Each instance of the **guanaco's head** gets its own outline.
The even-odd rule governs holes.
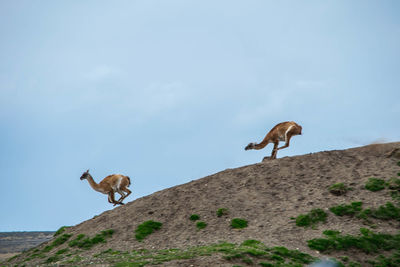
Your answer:
[[[299,124],[299,133],[297,134],[302,135],[302,128]]]
[[[89,175],[89,170],[85,171],[87,172],[84,172],[80,178],[80,180],[82,180],[87,179],[87,178],[90,174]]]
[[[254,149],[255,145],[255,143],[250,143],[245,147],[245,151],[246,150]]]

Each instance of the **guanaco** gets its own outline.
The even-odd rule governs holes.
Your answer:
[[[79,180],[87,179],[90,185],[94,190],[104,194],[108,194],[108,202],[115,205],[119,204],[123,205],[122,201],[132,193],[127,187],[129,187],[131,183],[130,178],[126,176],[119,174],[115,174],[105,177],[98,185],[94,180],[88,170],[83,173]],[[115,192],[118,192],[121,196],[117,202],[114,197]]]
[[[274,143],[274,147],[272,151],[270,159],[276,159],[277,151],[285,148],[289,147],[290,140],[292,136],[298,135],[302,135],[302,127],[296,123],[292,121],[284,122],[278,124],[271,129],[260,144],[254,143],[249,143],[245,148],[245,150],[255,149],[258,150],[263,148],[270,143]],[[284,141],[286,144],[278,148],[279,141]]]

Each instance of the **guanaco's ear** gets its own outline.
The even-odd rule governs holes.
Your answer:
[[[89,169],[85,172],[88,173],[89,173]]]

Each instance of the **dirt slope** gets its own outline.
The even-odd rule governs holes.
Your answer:
[[[399,143],[377,144],[352,149],[329,151],[291,157],[287,157],[234,169],[230,169],[181,185],[160,191],[105,212],[89,220],[67,229],[65,233],[74,235],[83,234],[93,236],[105,229],[115,229],[114,234],[107,242],[81,252],[81,256],[88,257],[110,248],[114,250],[127,251],[138,249],[184,248],[215,243],[222,241],[237,243],[250,239],[260,240],[268,246],[284,246],[290,249],[297,249],[315,256],[320,256],[317,252],[308,248],[306,240],[319,237],[324,229],[341,229],[343,233],[358,234],[360,227],[365,227],[360,219],[348,217],[338,217],[329,212],[327,223],[318,225],[317,229],[298,227],[290,218],[309,211],[314,208],[322,208],[328,211],[328,207],[354,201],[362,201],[364,207],[377,207],[393,200],[385,190],[372,193],[364,188],[366,182],[371,176],[386,179],[396,176],[400,169],[397,164],[399,153],[391,153],[395,149],[400,147]],[[148,220],[163,222],[162,228],[149,236],[142,242],[135,241],[134,231],[138,225]],[[193,261],[196,266],[212,266],[228,264],[219,257],[213,256],[203,260],[196,259],[183,261],[182,266],[189,266]],[[400,229],[398,221],[376,221],[376,232],[395,233]],[[342,182],[355,189],[342,196],[336,196],[329,193],[327,189],[331,184]],[[236,217],[247,219],[249,223],[247,228],[239,230],[230,228],[230,220]],[[208,225],[204,230],[198,230],[193,222],[188,219],[191,214],[198,214]],[[230,212],[227,216],[217,217],[215,212],[220,208],[227,208]],[[33,259],[30,264],[40,263],[44,259]],[[21,262],[22,256],[9,262],[11,263]],[[181,266],[178,262],[170,262],[168,266]],[[59,248],[68,247],[67,242]],[[39,249],[47,245],[43,244]]]

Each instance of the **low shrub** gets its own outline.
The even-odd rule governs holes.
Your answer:
[[[44,262],[47,263],[51,263],[56,262],[60,260],[60,257],[57,255],[55,255],[50,257]]]
[[[304,264],[308,264],[314,261],[314,258],[311,256],[305,253],[303,253],[297,250],[290,250],[285,247],[274,247],[272,250],[272,251],[275,255],[279,255],[286,258],[290,258],[291,260],[296,262],[300,262]]]
[[[373,178],[369,178],[369,179],[365,186],[366,189],[371,191],[374,192],[379,191],[385,188],[385,181],[383,179]]]
[[[361,235],[357,236],[347,235],[342,235],[337,231],[324,231],[323,234],[328,238],[320,238],[312,239],[307,241],[309,247],[322,252],[330,250],[334,250],[338,251],[340,250],[357,249],[362,251],[366,253],[375,253],[381,250],[388,250],[395,249],[400,247],[400,234],[394,235],[375,233],[365,228],[360,228]]]
[[[66,242],[72,235],[70,234],[63,234],[63,235],[55,239],[52,243],[53,246],[58,246]]]
[[[204,229],[207,225],[208,224],[202,221],[198,221],[200,222],[197,222],[196,226],[200,231],[200,229]]]
[[[250,240],[246,240],[242,242],[241,246],[257,247],[261,244],[262,244],[261,241],[256,240],[252,240],[252,239]]]
[[[296,225],[299,226],[307,227],[308,226],[313,226],[319,222],[326,222],[327,214],[326,212],[321,209],[313,209],[307,214],[301,214],[297,217],[296,218]]]
[[[135,231],[135,238],[139,241],[141,241],[146,237],[151,234],[156,230],[158,230],[161,228],[162,224],[162,223],[150,220],[139,225]]]
[[[61,227],[55,232],[53,236],[54,236],[54,237],[59,235],[63,233],[66,229],[67,228],[70,226],[63,226]]]
[[[391,219],[399,220],[400,222],[400,208],[397,207],[390,202],[387,202],[385,205],[381,206],[377,209],[371,210],[371,216],[378,219],[388,220]]]
[[[190,220],[195,221],[200,219],[200,216],[197,214],[192,214],[189,218]]]
[[[235,218],[231,220],[231,227],[237,229],[246,228],[248,225],[248,221],[244,219],[239,218]]]
[[[61,245],[67,241],[72,235],[70,234],[63,234],[63,235],[57,238],[49,245],[45,246],[42,250],[43,253],[46,253],[50,251],[55,247]]]
[[[336,215],[339,216],[347,215],[352,216],[361,211],[362,209],[361,207],[363,203],[361,202],[353,202],[349,205],[345,205],[343,204],[329,208],[330,211]]]
[[[383,267],[389,267],[400,266],[400,251],[398,251],[390,255],[385,255],[387,256],[381,255],[380,255],[373,260],[370,260],[369,262],[372,266]],[[361,267],[361,265],[360,265],[356,267]]]
[[[218,217],[223,217],[221,216],[225,215],[229,214],[229,210],[225,208],[222,208],[218,209],[216,213]]]
[[[69,242],[69,246],[72,247],[77,247],[83,249],[89,249],[93,247],[95,245],[101,243],[106,243],[106,239],[111,237],[113,235],[114,231],[113,229],[108,229],[110,230],[105,230],[100,233],[95,235],[93,238],[87,237],[83,234],[79,234],[75,239]]]
[[[352,189],[348,187],[343,183],[337,183],[332,185],[328,188],[329,192],[335,195],[343,195],[347,193],[347,191],[351,190]]]
[[[56,255],[60,255],[65,253],[68,252],[68,248],[64,248],[66,249],[62,249],[56,252]]]

